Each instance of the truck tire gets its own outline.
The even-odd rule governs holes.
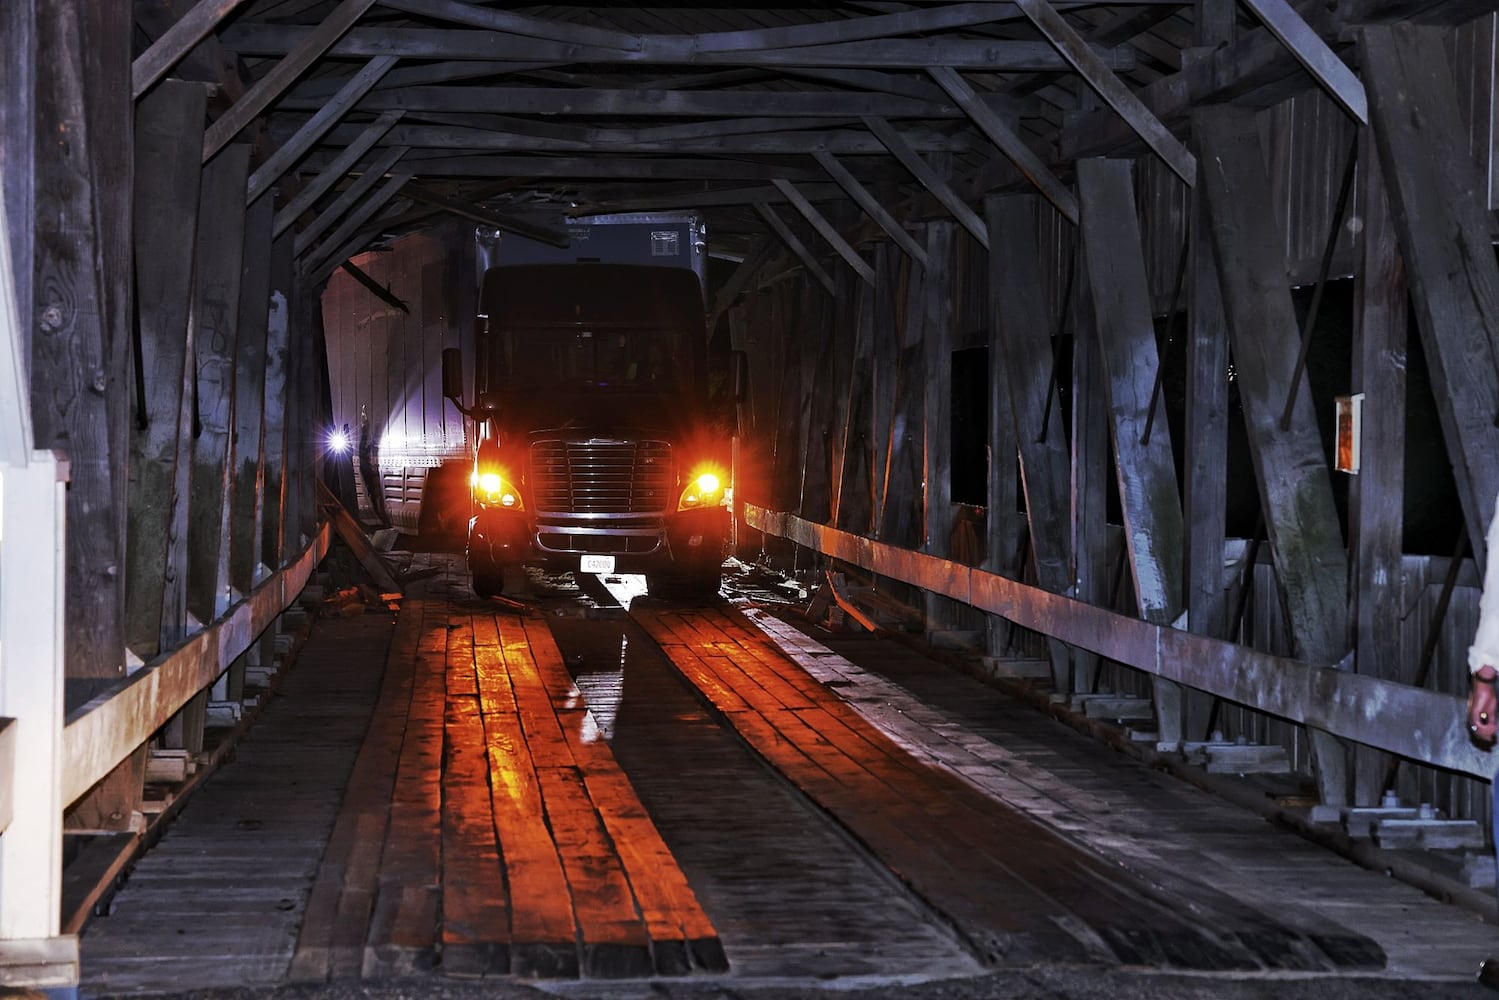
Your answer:
[[[471,570],[471,583],[472,589],[476,596],[482,599],[487,599],[491,597],[502,596],[504,587],[504,579],[502,571],[497,567],[488,571]]]
[[[471,553],[468,562],[472,590],[477,597],[484,599],[503,595],[505,581],[503,566],[486,557]]]

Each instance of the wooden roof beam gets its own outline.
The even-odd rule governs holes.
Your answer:
[[[392,175],[367,198],[362,201],[330,236],[307,256],[303,270],[310,274],[326,262],[336,266],[353,255],[354,251],[345,251],[345,242],[367,221],[387,204],[413,177],[409,172],[400,172]],[[336,248],[340,252],[337,259],[330,258]],[[302,241],[300,233],[297,241],[300,245]]]
[[[565,229],[532,223],[504,213],[500,213],[447,196],[418,185],[411,185],[406,192],[407,197],[415,201],[443,209],[451,213],[494,228],[563,249],[570,245],[570,239]]]
[[[1331,98],[1362,126],[1368,124],[1368,106],[1364,87],[1358,78],[1286,0],[1243,0],[1269,30],[1291,52],[1302,66]]]
[[[818,149],[813,154],[814,158],[859,206],[906,254],[925,268],[927,261],[925,250],[863,184],[832,154]]]
[[[829,91],[776,91],[772,96],[763,91],[653,90],[588,88],[432,86],[380,91],[365,95],[359,106],[372,111],[393,109],[467,112],[496,114],[642,116],[727,117],[765,117],[768,105],[773,105],[780,116],[854,118],[864,114],[879,114],[891,118],[961,118],[964,112],[951,102],[930,102],[888,94]],[[320,98],[299,98],[293,95],[279,103],[284,110],[311,110],[324,104]]]
[[[671,142],[610,142],[607,151],[615,153],[806,155],[811,149],[824,149],[837,154],[878,154],[887,151],[881,142],[862,130],[824,130],[807,132],[769,133],[738,136],[709,136],[695,140],[684,139]],[[399,124],[392,130],[389,141],[402,145],[453,150],[598,153],[600,145],[486,131],[479,129]],[[970,149],[969,140],[964,135],[946,136],[927,130],[907,130],[902,140],[914,150],[960,152]],[[343,146],[357,138],[359,126],[340,125],[326,133],[324,145]],[[281,134],[273,123],[272,135]]]
[[[835,228],[790,181],[778,177],[772,183],[797,210],[867,284],[874,286],[875,276],[872,268]]]
[[[208,36],[225,17],[241,4],[244,0],[200,0],[191,9],[132,62],[132,98],[137,100],[174,66]]]
[[[387,112],[365,129],[354,143],[347,147],[274,216],[272,238],[278,237],[334,185],[348,173],[359,161],[389,130],[401,116],[402,112]],[[406,151],[403,147],[387,151],[372,167],[379,166],[378,175],[383,175]]]
[[[395,147],[388,150],[347,188],[305,228],[296,234],[293,252],[299,257],[334,223],[345,216],[395,165],[408,150],[404,147]]]
[[[882,118],[868,115],[863,121],[867,128],[906,168],[935,199],[987,249],[989,245],[987,229],[983,221],[930,166],[909,143],[908,139]]]
[[[678,39],[691,36],[659,36],[662,44],[639,51],[599,48],[479,30],[364,27],[348,32],[328,52],[338,58],[370,58],[377,55],[395,55],[410,59],[501,61],[607,65],[621,64],[779,68],[786,67],[919,70],[933,65],[994,72],[1069,71],[1070,65],[1045,41],[947,38],[879,39],[794,48],[741,51],[682,51]],[[271,24],[235,24],[219,35],[224,46],[243,54],[274,56],[291,52],[317,28]],[[1138,64],[1132,47],[1100,48],[1098,55],[1112,71],[1129,70]]]
[[[1115,110],[1161,159],[1189,186],[1195,183],[1196,161],[1192,155],[1149,110],[1129,86],[1102,64],[1089,44],[1044,0],[1015,0],[1029,19],[1071,64],[1094,91]],[[1275,3],[1284,0],[1248,0],[1252,3]],[[1017,165],[1026,173],[1026,167],[1017,161]]]
[[[360,100],[397,61],[396,57],[382,56],[370,60],[332,99],[327,101],[288,141],[284,143],[252,173],[247,183],[246,205],[252,204],[274,184],[286,170],[303,157],[334,124],[356,103]]]
[[[259,115],[303,72],[326,52],[363,14],[376,0],[344,0],[327,18],[309,32],[295,50],[281,60],[207,129],[204,139],[203,161],[207,162],[252,120]]]
[[[756,202],[754,208],[781,241],[801,262],[812,276],[822,285],[829,295],[835,295],[835,285],[833,279],[821,266],[815,257],[770,205],[764,202]]]
[[[696,159],[641,156],[635,157],[609,155],[602,153],[597,156],[447,156],[415,162],[413,167],[424,177],[580,177],[629,180],[692,179],[715,180],[770,180],[777,176],[798,181],[815,181],[819,176],[814,170],[801,170],[779,164],[730,159]]]
[[[936,81],[966,111],[973,122],[1001,151],[1030,182],[1066,217],[1075,225],[1079,219],[1076,200],[1069,188],[1058,179],[1035,152],[996,114],[976,98],[972,89],[957,72],[949,67],[932,67],[928,71]]]

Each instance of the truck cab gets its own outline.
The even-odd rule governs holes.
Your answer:
[[[650,583],[699,593],[716,592],[730,534],[730,421],[723,405],[710,399],[703,302],[698,274],[680,267],[585,262],[492,267],[484,272],[475,342],[473,407],[463,405],[461,368],[445,371],[444,390],[476,423],[467,554],[473,589],[481,597],[503,592],[506,568],[530,563],[591,573],[645,573]]]

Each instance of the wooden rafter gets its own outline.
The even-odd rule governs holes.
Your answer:
[[[886,149],[898,159],[926,190],[942,204],[985,248],[989,247],[987,230],[982,219],[962,200],[945,180],[923,160],[910,141],[910,136],[897,130],[881,117],[868,116],[863,119],[865,125]]]
[[[1170,168],[1189,186],[1195,182],[1196,165],[1194,157],[1145,106],[1130,87],[1104,65],[1084,38],[1078,34],[1046,0],[1016,0],[1026,15],[1072,65],[1095,92],[1112,107]]]
[[[782,178],[776,178],[773,182],[775,186],[812,227],[817,231],[865,282],[872,285],[874,281],[874,272],[870,266],[842,236],[831,222],[817,210],[804,194],[789,181]]]
[[[835,294],[835,282],[805,245],[791,230],[770,204],[763,202],[756,202],[754,208],[779,239],[800,261],[823,288],[831,295]]]
[[[905,229],[878,200],[833,154],[820,150],[814,152],[814,158],[860,207],[872,219],[880,226],[885,233],[913,259],[925,267],[926,261],[925,250]]]
[[[992,72],[1067,71],[1070,65],[1048,42],[1027,40],[923,39],[878,39],[826,45],[746,51],[691,51],[680,42],[692,36],[658,36],[651,44],[636,50],[597,48],[489,31],[369,27],[355,29],[333,45],[328,54],[340,58],[368,58],[378,55],[397,55],[403,58],[601,65],[620,64],[760,67],[764,68],[819,67],[859,69],[919,69],[935,65]],[[242,54],[272,56],[292,52],[316,30],[301,26],[249,24],[227,28],[221,37],[227,47]],[[1133,48],[1110,48],[1097,53],[1111,70],[1129,70],[1138,64]]]
[[[298,131],[250,175],[246,195],[246,204],[252,203],[270,187],[288,169],[308,152],[318,141],[397,61],[395,57],[386,56],[373,58],[331,99],[326,102]]]
[[[274,220],[272,236],[277,237],[354,167],[359,161],[389,130],[401,116],[402,112],[387,112],[366,128],[356,140],[319,172],[317,176],[300,190],[294,198],[279,210]]]
[[[199,0],[192,9],[152,43],[132,64],[132,97],[137,100],[188,53],[208,36],[221,21],[241,4],[244,0]]]
[[[327,51],[363,14],[376,0],[345,0],[317,27],[310,30],[295,48],[230,107],[205,133],[203,156],[204,163],[214,156],[251,121],[258,116],[299,76]]]

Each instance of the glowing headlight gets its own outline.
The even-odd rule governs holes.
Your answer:
[[[492,470],[480,471],[476,469],[471,476],[471,486],[475,496],[483,506],[496,506],[518,510],[523,509],[523,504],[517,490],[508,482],[502,473]]]
[[[327,445],[329,450],[336,454],[343,454],[349,451],[351,444],[348,433],[343,430],[332,430],[327,437]]]
[[[687,485],[680,496],[678,509],[683,510],[714,506],[726,501],[726,491],[722,481],[717,473],[706,469],[697,469],[688,479]]]

